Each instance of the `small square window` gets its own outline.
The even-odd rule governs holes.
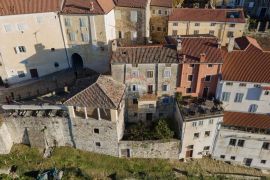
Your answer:
[[[189,67],[194,68],[195,66],[195,64],[190,64]]]
[[[265,90],[264,95],[269,95],[270,93],[270,91],[266,91]]]
[[[261,85],[259,84],[254,84],[254,87],[257,88],[261,88]]]
[[[162,11],[160,10],[158,10],[158,14],[161,15],[162,13]]]
[[[211,81],[211,75],[207,75],[206,77],[205,75],[205,81],[208,81],[206,82]]]
[[[173,23],[173,26],[178,26],[178,23]]]
[[[195,23],[195,26],[200,26],[200,23]]]
[[[226,82],[226,86],[232,86],[234,84],[231,82]]]
[[[266,142],[263,142],[262,149],[269,150],[270,148],[270,143]]]
[[[235,160],[235,156],[231,156],[230,158],[231,160]]]
[[[194,133],[194,139],[200,138],[199,137],[199,133]]]
[[[25,77],[25,75],[24,71],[17,71],[18,77],[21,78]]]
[[[236,145],[236,139],[230,139],[229,144],[229,145],[234,146]]]
[[[266,160],[261,160],[261,164],[266,164]]]
[[[213,64],[208,64],[208,68],[214,67],[213,66]]]
[[[170,90],[169,85],[162,85],[162,91],[169,91]]]
[[[199,126],[203,126],[203,121],[199,121]]]
[[[147,71],[147,78],[153,78],[153,71]]]
[[[246,87],[246,83],[240,83],[239,86],[242,87]]]
[[[210,150],[210,146],[204,146],[203,150],[205,151]]]
[[[186,88],[186,93],[191,93],[192,89],[191,91],[191,88]]]
[[[133,104],[138,104],[138,102],[137,98],[134,98],[133,100]]]
[[[192,126],[195,127],[197,126],[197,122],[192,122]]]
[[[214,35],[215,33],[215,31],[214,30],[210,30],[209,33],[209,35]]]
[[[209,137],[210,135],[210,131],[205,131],[205,137]]]
[[[235,28],[235,24],[229,24],[229,27],[233,28],[234,26]]]
[[[199,34],[199,30],[194,30],[194,35],[198,35]]]
[[[210,26],[215,26],[217,24],[215,23],[211,23]]]
[[[220,158],[225,159],[225,155],[220,155]]]
[[[171,70],[165,70],[164,73],[164,77],[167,78],[171,77]]]
[[[100,148],[101,144],[100,142],[96,142],[95,144],[98,148],[99,146]]]
[[[210,119],[209,122],[209,124],[213,124],[213,119]]]
[[[188,81],[192,81],[193,79],[193,75],[188,75]]]
[[[94,131],[94,133],[99,134],[99,129],[95,128]]]

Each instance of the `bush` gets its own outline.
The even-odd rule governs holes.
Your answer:
[[[153,132],[155,132],[154,136],[158,139],[168,139],[173,138],[174,134],[173,130],[172,132],[168,125],[167,121],[164,119],[160,119],[155,127],[155,131]]]

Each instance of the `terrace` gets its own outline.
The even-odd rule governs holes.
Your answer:
[[[223,114],[223,110],[224,110],[222,106],[222,102],[221,102],[217,100],[210,100],[201,98],[193,97],[185,96],[187,97],[178,98],[177,100],[178,106],[185,121],[196,119],[204,118],[208,117],[219,116]]]

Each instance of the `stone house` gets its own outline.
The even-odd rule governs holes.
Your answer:
[[[214,144],[219,124],[223,121],[223,111],[221,106],[216,104],[212,101],[208,101],[203,102],[203,101],[195,103],[190,101],[192,99],[187,99],[185,100],[175,102],[177,103],[175,113],[175,119],[177,120],[181,134],[181,143],[180,154],[179,158],[181,159],[200,158],[210,155],[213,153]]]
[[[41,0],[32,0],[28,1],[20,0],[12,0],[8,1],[2,0],[0,2],[1,9],[0,20],[0,27],[1,25],[0,34],[1,41],[0,48],[0,87],[5,83],[12,84],[22,81],[33,79],[58,71],[69,68],[71,66],[68,60],[63,39],[58,13],[61,6],[60,0],[49,0],[45,1]],[[48,31],[49,32],[49,38],[48,39]]]
[[[175,8],[169,17],[168,28],[168,35],[174,35],[172,36],[181,35],[190,35],[207,34],[216,36],[221,42],[221,45],[224,46],[229,43],[229,37],[241,37],[245,30],[246,22],[244,14],[243,9],[209,9],[187,8]]]
[[[167,34],[168,22],[168,18],[171,13],[173,6],[173,1],[171,0],[151,0],[150,9],[151,13],[150,24],[150,32],[151,40],[155,42],[164,42],[165,39],[164,38]]]
[[[111,63],[111,68],[112,76],[114,79],[126,84],[127,88],[126,97],[126,101],[128,112],[128,121],[132,122],[136,122],[140,120],[145,121],[150,121],[171,114],[173,104],[173,99],[178,79],[177,77],[179,64],[176,51],[170,48],[164,47],[161,45],[126,47],[117,47],[116,42],[113,42],[113,48]]]
[[[93,69],[100,73],[106,72],[109,70],[109,66],[108,45],[111,40],[116,38],[115,33],[116,29],[114,8],[115,6],[113,0],[95,0],[91,1],[79,0],[65,0],[63,3],[60,17],[62,30],[64,35],[64,38],[70,63],[75,70],[79,68],[85,67]]]
[[[115,8],[116,38],[119,39],[125,43],[129,44],[136,43],[144,43],[149,39],[150,33],[149,23],[150,21],[150,0],[135,0],[137,1],[129,0],[114,0],[116,6]]]
[[[247,112],[260,113],[270,113],[270,78],[269,80],[270,74],[270,53],[262,49],[255,39],[248,37],[243,37],[241,38],[236,38],[235,41],[232,39],[230,48],[224,51],[225,58],[225,62],[222,69],[222,77],[218,83],[216,94],[216,98],[222,101],[226,110],[231,111]]]
[[[270,130],[270,116],[268,115],[247,113],[235,112],[224,112],[224,120],[221,126],[218,130],[214,149],[213,158],[235,164],[248,166],[256,168],[270,170]]]

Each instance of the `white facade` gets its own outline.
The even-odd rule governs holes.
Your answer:
[[[11,84],[30,79],[46,75],[69,67],[59,20],[57,13],[51,12],[46,13],[26,14],[4,16],[0,16],[0,37],[1,41],[0,48],[0,59],[1,63],[0,70],[0,75],[3,80],[8,83]]]
[[[270,135],[264,134],[251,133],[243,131],[229,129],[225,128],[221,128],[218,132],[217,139],[213,154],[214,158],[220,160],[226,161],[230,161],[231,163],[250,166],[256,168],[266,169],[270,170],[270,145],[267,145],[267,143],[270,144]]]
[[[254,83],[246,82],[224,81],[219,81],[216,94],[216,98],[222,101],[223,103],[223,107],[224,107],[226,111],[251,112],[256,113],[270,113],[270,90],[266,90],[270,88],[270,83]]]

